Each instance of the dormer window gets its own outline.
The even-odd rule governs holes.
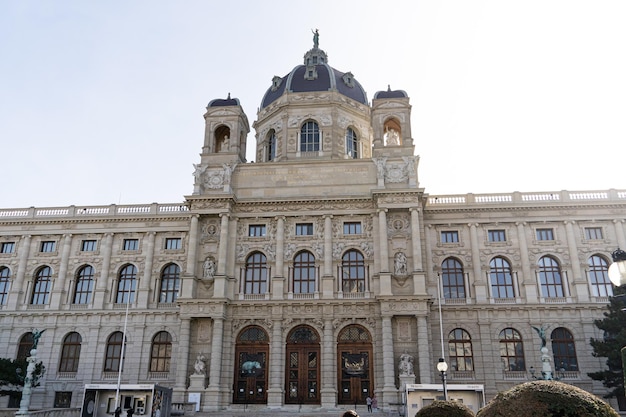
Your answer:
[[[308,66],[305,73],[305,79],[310,81],[318,78],[318,75],[316,70],[314,66]]]
[[[348,72],[344,74],[342,78],[345,85],[351,88],[353,88],[355,85],[354,81],[354,77],[352,73],[350,72]]]
[[[274,76],[272,80],[272,91],[276,91],[280,86],[282,82],[282,78],[278,76]]]

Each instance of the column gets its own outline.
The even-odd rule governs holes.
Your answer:
[[[624,220],[619,219],[621,220],[614,220],[613,222],[617,240],[618,247],[623,250],[626,250],[626,239],[624,231]],[[618,248],[613,248],[614,251]]]
[[[155,232],[148,232],[144,250],[145,254],[145,264],[143,277],[140,281],[139,290],[137,294],[137,306],[140,308],[147,308],[150,300],[150,288],[153,288],[154,293],[159,294],[160,290],[155,285],[151,285],[152,281],[152,272],[156,234]],[[156,278],[154,281],[155,284],[160,281]]]
[[[468,225],[470,229],[470,236],[474,281],[475,296],[478,303],[487,301],[488,292],[485,284],[486,284],[484,277],[482,273],[480,257],[480,247],[477,232],[478,223],[472,223]]]
[[[203,404],[209,404],[215,410],[219,409],[221,402],[220,393],[221,385],[220,387],[222,366],[223,342],[224,320],[222,317],[214,317],[213,320],[212,348],[210,362],[209,381],[209,385],[207,388],[207,397]]]
[[[516,223],[518,236],[520,254],[521,258],[521,277],[518,276],[518,283],[520,291],[524,291],[524,294],[520,294],[521,297],[525,295],[527,302],[536,302],[537,298],[536,281],[534,276],[530,267],[529,255],[525,231],[526,223],[522,222]]]
[[[380,238],[379,236],[380,253],[379,257],[381,262],[381,272],[390,272],[389,265],[388,238],[387,234],[387,230],[386,209],[379,209],[378,213],[379,217],[379,228]]]
[[[433,364],[430,360],[434,357],[431,351],[428,323],[426,316],[420,315],[416,315],[417,323],[418,356],[419,374],[418,372],[419,379],[418,383],[423,384],[427,384],[432,383],[431,379]]]
[[[18,293],[8,298],[8,310],[16,310],[18,305],[24,301],[24,295],[25,287],[24,281],[30,249],[32,239],[30,235],[25,235],[22,240],[19,255],[18,269],[17,270],[15,279],[15,283],[12,287],[12,292],[16,292]]]
[[[324,215],[324,248],[323,271],[321,286],[320,290],[322,298],[333,298],[336,287],[336,282],[333,273],[332,242],[332,215]]]
[[[383,363],[383,380],[384,384],[383,389],[383,404],[393,403],[397,402],[397,390],[395,386],[395,371],[396,367],[394,363],[393,341],[391,316],[382,316],[382,341]]]
[[[198,229],[199,217],[196,213],[191,216],[190,222],[189,237],[186,267],[186,275],[190,276],[195,277],[196,272],[197,260],[197,243]]]
[[[272,286],[271,295],[273,299],[283,299],[285,290],[284,287],[285,282],[284,273],[284,216],[278,216],[277,219],[276,242],[275,263],[276,267],[273,277],[270,277]]]
[[[108,301],[106,298],[107,285],[109,284],[109,278],[112,249],[113,239],[113,233],[106,233],[103,240],[101,249],[102,257],[102,269],[100,274],[100,278],[96,281],[96,290],[94,296],[94,308],[99,309],[103,308],[105,303]]]
[[[63,300],[63,294],[66,293],[65,289],[65,285],[68,268],[69,258],[71,248],[72,234],[65,234],[63,237],[63,243],[61,251],[61,257],[56,284],[55,284],[51,295],[50,306],[53,309],[60,309],[61,305],[67,300]]]
[[[285,370],[284,369],[285,363],[283,353],[282,321],[276,320],[272,320],[272,332],[270,352],[269,375],[268,401],[267,406],[270,408],[275,408],[283,406],[283,386],[284,382],[283,378]]]
[[[571,284],[571,288],[574,288],[574,294],[569,294],[567,293],[569,286],[564,284],[564,292],[566,296],[576,296],[579,302],[585,302],[589,301],[589,292],[587,283],[582,274],[575,235],[574,226],[576,223],[573,221],[565,221],[566,234],[569,254],[571,261],[571,266],[572,276],[568,277]]]
[[[420,223],[419,216],[420,214],[418,209],[414,208],[410,210],[411,216],[411,231],[412,247],[413,269],[413,275],[414,295],[426,295],[426,274],[424,273],[421,242]]]
[[[189,365],[189,354],[191,330],[191,319],[187,318],[181,318],[180,323],[180,332],[178,349],[176,349],[178,356],[176,370],[176,390],[181,392],[184,396],[187,386],[187,376]]]
[[[221,215],[220,238],[218,249],[218,254],[217,271],[214,277],[214,296],[219,298],[226,297],[227,286],[226,275],[227,258],[229,243],[229,217],[228,213],[222,213]]]
[[[337,371],[336,364],[335,349],[336,343],[334,339],[332,319],[328,318],[324,320],[324,328],[323,330],[321,352],[322,355],[320,367],[321,377],[321,407],[331,409],[336,406],[337,391],[336,380]]]

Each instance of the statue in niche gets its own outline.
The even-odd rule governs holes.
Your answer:
[[[203,277],[205,278],[210,279],[214,278],[215,272],[215,262],[209,257],[207,257],[204,262],[203,265]]]
[[[201,375],[205,376],[206,374],[206,366],[205,362],[206,358],[203,354],[204,353],[199,353],[194,364],[194,375]]]
[[[409,376],[414,375],[413,360],[413,356],[409,355],[406,351],[400,356],[399,367],[399,376]]]
[[[224,135],[223,139],[220,144],[220,147],[219,152],[226,152],[228,151],[229,143],[229,137],[228,135]]]
[[[387,127],[386,130],[385,137],[386,135],[386,145],[400,145],[399,133],[396,130],[392,128],[391,129]]]
[[[395,275],[399,275],[402,276],[407,274],[407,259],[405,254],[401,252],[397,252],[394,257],[394,271]]]

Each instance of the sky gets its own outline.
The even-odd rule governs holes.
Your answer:
[[[193,164],[200,161],[206,104],[216,98],[237,97],[252,124],[263,96],[275,75],[284,76],[303,61],[303,56],[312,46],[312,29],[320,29],[319,45],[328,55],[329,65],[343,72],[351,71],[372,99],[376,92],[389,87],[406,91],[412,102],[412,134],[419,159],[418,180],[430,195],[548,191],[626,189],[625,139],[626,133],[626,0],[321,0],[137,1],[0,0],[0,208],[49,207],[120,204],[178,203],[193,192]],[[255,137],[253,128],[248,137],[248,161],[254,160]]]

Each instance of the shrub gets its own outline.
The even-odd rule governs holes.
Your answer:
[[[437,400],[432,403],[420,409],[415,415],[415,417],[475,417],[474,413],[466,406],[460,402],[452,401],[441,401]]]
[[[535,417],[539,416],[546,417],[619,417],[618,413],[605,402],[593,395],[577,387],[556,381],[534,381],[518,385],[506,391],[500,393],[476,414],[477,417]]]

